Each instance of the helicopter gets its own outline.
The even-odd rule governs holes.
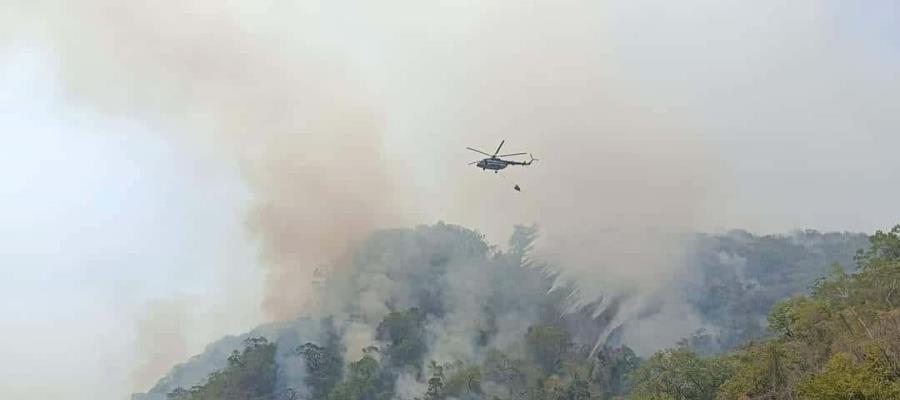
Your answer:
[[[483,170],[492,170],[496,173],[510,165],[514,165],[527,166],[532,164],[536,160],[530,153],[514,153],[501,155],[497,155],[505,142],[503,139],[493,155],[487,153],[480,150],[469,147],[466,147],[466,149],[488,156],[487,158],[469,163],[469,165],[475,165]],[[508,157],[524,155],[527,154],[529,155],[531,159],[525,162],[506,160],[502,159],[502,157]]]

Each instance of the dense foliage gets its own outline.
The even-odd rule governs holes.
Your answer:
[[[900,272],[900,227],[871,236],[869,248],[852,257],[856,235],[807,232],[786,236],[758,237],[739,232],[705,241],[698,251],[702,279],[685,288],[699,294],[689,299],[701,316],[719,332],[701,332],[682,341],[677,348],[666,349],[641,359],[618,338],[601,345],[583,339],[604,320],[573,313],[567,300],[572,291],[554,286],[553,274],[529,263],[525,256],[537,231],[532,227],[518,227],[507,252],[492,250],[472,231],[440,224],[411,232],[402,230],[384,232],[363,243],[352,258],[355,263],[330,291],[343,296],[352,292],[360,301],[340,304],[343,322],[331,317],[315,322],[316,329],[277,333],[275,342],[252,336],[227,359],[227,365],[188,390],[172,386],[167,391],[170,400],[233,399],[262,400],[433,400],[456,399],[466,400],[745,399],[900,399],[900,311],[897,306]],[[834,264],[855,258],[857,270]],[[366,343],[363,349],[346,349],[348,343]],[[377,293],[371,292],[373,281],[380,285]],[[300,375],[289,370],[300,364]]]
[[[849,271],[856,251],[867,246],[868,242],[866,235],[847,233],[824,233],[808,230],[785,235],[770,235],[758,236],[742,231],[732,231],[722,235],[697,235],[694,259],[699,273],[689,279],[685,292],[690,302],[709,328],[687,339],[690,347],[703,354],[712,354],[737,348],[747,341],[763,339],[767,334],[766,322],[770,309],[778,302],[801,293],[806,293],[816,280],[827,274],[832,264],[839,263]]]
[[[418,368],[421,364],[427,348],[424,327],[424,316],[417,307],[408,310],[392,312],[386,316],[376,329],[376,339],[387,343],[383,353],[392,367],[405,367]]]
[[[310,390],[310,399],[315,400],[325,400],[334,388],[343,378],[344,361],[342,356],[343,352],[339,337],[333,330],[333,326],[328,319],[326,323],[326,341],[322,347],[309,341],[295,350],[303,357],[307,373],[304,382]]]
[[[632,392],[636,398],[672,399],[900,399],[900,299],[900,224],[888,232],[878,232],[871,237],[869,248],[855,256],[858,268],[855,273],[848,273],[840,266],[834,266],[831,274],[815,283],[810,294],[798,296],[778,303],[769,314],[769,330],[775,335],[771,340],[747,344],[739,351],[704,359],[685,348],[658,353],[642,364],[635,376]],[[714,382],[720,383],[715,390],[702,390]],[[703,365],[710,363],[719,367],[703,369]]]
[[[195,386],[188,390],[181,388],[176,389],[168,395],[169,400],[264,400],[274,398],[276,369],[274,358],[275,352],[275,344],[269,342],[264,338],[249,338],[244,343],[244,348],[242,352],[234,351],[227,359],[228,363],[225,369],[211,373],[205,384]]]

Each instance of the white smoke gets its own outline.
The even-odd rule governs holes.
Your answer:
[[[69,101],[94,112],[141,120],[186,150],[213,154],[238,170],[255,195],[247,226],[262,242],[267,278],[263,307],[270,319],[289,319],[316,308],[315,270],[337,275],[343,252],[372,229],[445,219],[481,230],[495,243],[516,223],[539,222],[543,235],[532,256],[559,267],[561,279],[578,285],[578,304],[599,304],[598,314],[618,307],[609,329],[638,330],[631,322],[655,314],[661,321],[688,320],[672,286],[685,275],[684,245],[677,235],[708,223],[718,212],[720,194],[731,191],[716,150],[704,139],[732,128],[735,122],[710,122],[708,104],[748,126],[759,116],[745,110],[760,109],[787,127],[762,125],[760,131],[810,130],[816,117],[826,116],[828,130],[856,128],[858,119],[896,127],[895,101],[878,101],[884,87],[859,93],[852,111],[861,118],[832,121],[844,110],[827,102],[834,95],[824,83],[860,76],[842,48],[819,45],[831,33],[817,16],[827,15],[827,7],[805,2],[785,7],[779,2],[701,4],[700,10],[666,2],[517,1],[433,3],[394,1],[380,3],[192,0],[144,3],[98,0],[33,2],[6,1],[0,14],[0,46],[24,42],[50,50],[57,58]],[[372,325],[385,312],[388,299],[397,307],[410,304],[409,294],[390,277],[392,265],[328,295],[357,297],[352,324]],[[503,171],[507,181],[464,165],[478,156],[464,150],[465,145],[489,149],[503,138],[509,151],[531,151],[542,160],[530,167]],[[672,339],[623,335],[645,349],[671,344]],[[467,356],[450,336],[439,346],[442,357]],[[346,336],[348,352],[370,340],[362,331]],[[461,291],[451,313],[465,314],[472,308]],[[773,69],[777,83],[754,90]],[[520,183],[524,192],[512,192],[512,183]],[[779,62],[801,59],[780,69]]]

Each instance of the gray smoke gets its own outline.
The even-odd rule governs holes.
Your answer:
[[[84,1],[73,7],[66,2],[22,5],[29,27],[39,33],[25,38],[53,48],[61,64],[61,73],[72,100],[105,113],[138,118],[182,145],[219,155],[237,167],[256,195],[256,206],[248,218],[248,227],[261,238],[269,274],[264,309],[273,320],[293,317],[308,298],[308,282],[315,267],[342,251],[348,242],[373,228],[397,220],[390,205],[394,193],[384,169],[380,148],[384,121],[363,87],[341,70],[342,59],[319,47],[323,35],[307,23],[316,21],[316,11],[305,5],[271,4],[256,11],[211,1],[124,5],[113,1]]]
[[[785,236],[755,236],[742,231],[717,236],[688,235],[693,263],[690,277],[672,281],[672,291],[642,299],[639,307],[627,310],[639,293],[605,296],[593,303],[584,303],[584,284],[568,283],[560,268],[533,260],[533,246],[539,233],[535,227],[517,226],[506,248],[488,245],[479,233],[457,226],[440,223],[430,226],[376,231],[355,246],[314,286],[316,302],[301,318],[257,328],[240,338],[263,335],[277,342],[278,392],[308,394],[306,363],[296,349],[307,342],[339,351],[345,365],[361,358],[365,349],[376,348],[375,354],[394,379],[394,391],[398,399],[421,398],[427,386],[422,374],[431,360],[441,365],[484,365],[495,349],[520,360],[530,357],[523,340],[533,326],[563,327],[574,345],[571,350],[588,360],[601,344],[604,351],[624,342],[687,339],[686,343],[700,351],[718,352],[761,337],[765,316],[774,302],[801,293],[835,261],[848,266],[856,250],[867,242],[865,234],[804,232]],[[155,386],[146,399],[161,399],[177,386],[187,387],[202,382],[202,373],[221,368],[223,355],[239,346],[239,341],[228,339],[210,346],[206,353],[175,369]],[[420,326],[422,331],[406,331],[402,350],[394,354],[390,336],[386,338],[383,323],[400,317],[400,327]],[[512,388],[487,380],[482,387],[486,395],[507,393]],[[694,334],[690,337],[666,331],[676,328]]]
[[[424,346],[412,370],[397,369],[396,392],[402,398],[422,397],[425,386],[419,372],[432,360],[442,364],[460,361],[470,366],[483,362],[489,349],[495,348],[524,357],[521,341],[530,326],[545,323],[572,322],[603,326],[603,321],[577,318],[566,319],[553,309],[559,303],[550,291],[554,277],[554,270],[528,262],[527,254],[537,231],[529,227],[518,227],[507,251],[490,247],[477,232],[439,222],[431,226],[377,231],[355,246],[316,287],[318,302],[306,313],[314,318],[303,317],[293,321],[276,323],[258,328],[237,339],[228,338],[209,347],[204,355],[179,366],[158,383],[143,399],[160,399],[177,387],[188,387],[203,382],[199,371],[209,372],[221,367],[221,360],[211,359],[210,354],[221,355],[239,346],[239,339],[261,335],[278,343],[277,364],[279,368],[278,390],[306,393],[304,361],[295,349],[307,342],[328,346],[326,334],[337,334],[346,364],[363,356],[363,348],[377,347],[384,361],[391,361],[389,341],[380,333],[382,323],[390,313],[416,311],[422,318]],[[585,344],[592,344],[597,336],[590,336]]]
[[[690,122],[653,108],[641,86],[622,79],[614,49],[595,17],[604,13],[601,6],[578,1],[492,5],[461,3],[452,6],[401,2],[382,4],[263,1],[255,2],[197,0],[126,4],[109,0],[12,2],[12,24],[4,30],[4,41],[24,41],[53,50],[71,102],[95,111],[137,119],[189,150],[214,154],[239,170],[254,194],[254,208],[247,217],[248,229],[260,240],[268,278],[262,307],[272,320],[291,320],[303,312],[336,314],[335,302],[317,296],[313,283],[318,269],[340,284],[321,295],[356,298],[343,337],[350,356],[372,340],[372,328],[388,309],[387,292],[393,308],[416,303],[410,287],[431,284],[427,280],[398,286],[392,265],[371,266],[365,276],[339,279],[355,269],[340,269],[347,249],[373,229],[442,219],[481,229],[494,241],[507,236],[513,224],[539,222],[543,233],[531,257],[558,267],[558,285],[575,284],[572,312],[584,312],[583,305],[611,320],[596,338],[600,344],[616,330],[644,330],[630,322],[650,318],[689,321],[670,287],[686,265],[679,234],[696,228],[718,188],[718,163]],[[543,160],[526,170],[509,170],[505,180],[463,167],[470,159],[463,146],[491,148],[501,139],[508,139],[507,150],[533,152]],[[450,290],[448,315],[469,315],[477,305],[467,293],[490,288],[467,286],[477,266],[465,266],[444,277]],[[459,343],[454,329],[469,330],[473,327],[433,320],[427,328],[437,336],[434,356],[441,359],[474,357],[472,350]],[[518,331],[533,318],[513,313],[496,320],[501,332]],[[672,338],[643,337],[635,345],[644,351],[673,342],[689,328],[670,330]],[[510,190],[513,180],[526,188],[521,196]]]

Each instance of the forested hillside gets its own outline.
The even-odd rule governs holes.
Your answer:
[[[866,235],[808,232],[762,237],[738,231],[722,235],[696,235],[693,271],[682,284],[687,299],[704,321],[704,328],[675,347],[640,357],[627,346],[627,338],[613,337],[606,343],[595,343],[586,332],[601,331],[609,320],[601,314],[571,310],[572,287],[557,283],[553,266],[534,264],[527,256],[538,231],[533,227],[517,227],[506,252],[487,245],[476,232],[448,224],[377,232],[355,249],[346,268],[333,273],[322,283],[325,317],[309,318],[261,327],[239,338],[228,338],[175,369],[147,394],[134,396],[138,399],[204,400],[271,399],[359,400],[418,399],[753,399],[898,398],[899,316],[894,293],[900,273],[900,228],[871,236],[871,247],[855,256],[857,249],[867,246]]]
[[[853,258],[857,251],[866,247],[868,243],[867,235],[847,233],[824,233],[809,230],[783,235],[757,236],[744,231],[733,231],[723,235],[698,235],[693,260],[699,272],[685,279],[685,292],[690,302],[709,327],[688,340],[695,349],[706,354],[732,349],[749,340],[758,339],[766,335],[767,315],[776,302],[800,293],[807,293],[816,280],[826,275],[836,263],[848,272],[855,269]]]
[[[769,330],[774,336],[771,340],[746,343],[740,350],[715,357],[703,358],[686,348],[672,349],[657,353],[644,362],[633,376],[632,399],[812,399],[822,400],[855,399],[900,399],[900,272],[900,224],[888,232],[878,232],[870,238],[871,246],[856,256],[858,271],[850,274],[837,265],[828,276],[816,281],[810,295],[802,295],[777,303],[768,316]]]

